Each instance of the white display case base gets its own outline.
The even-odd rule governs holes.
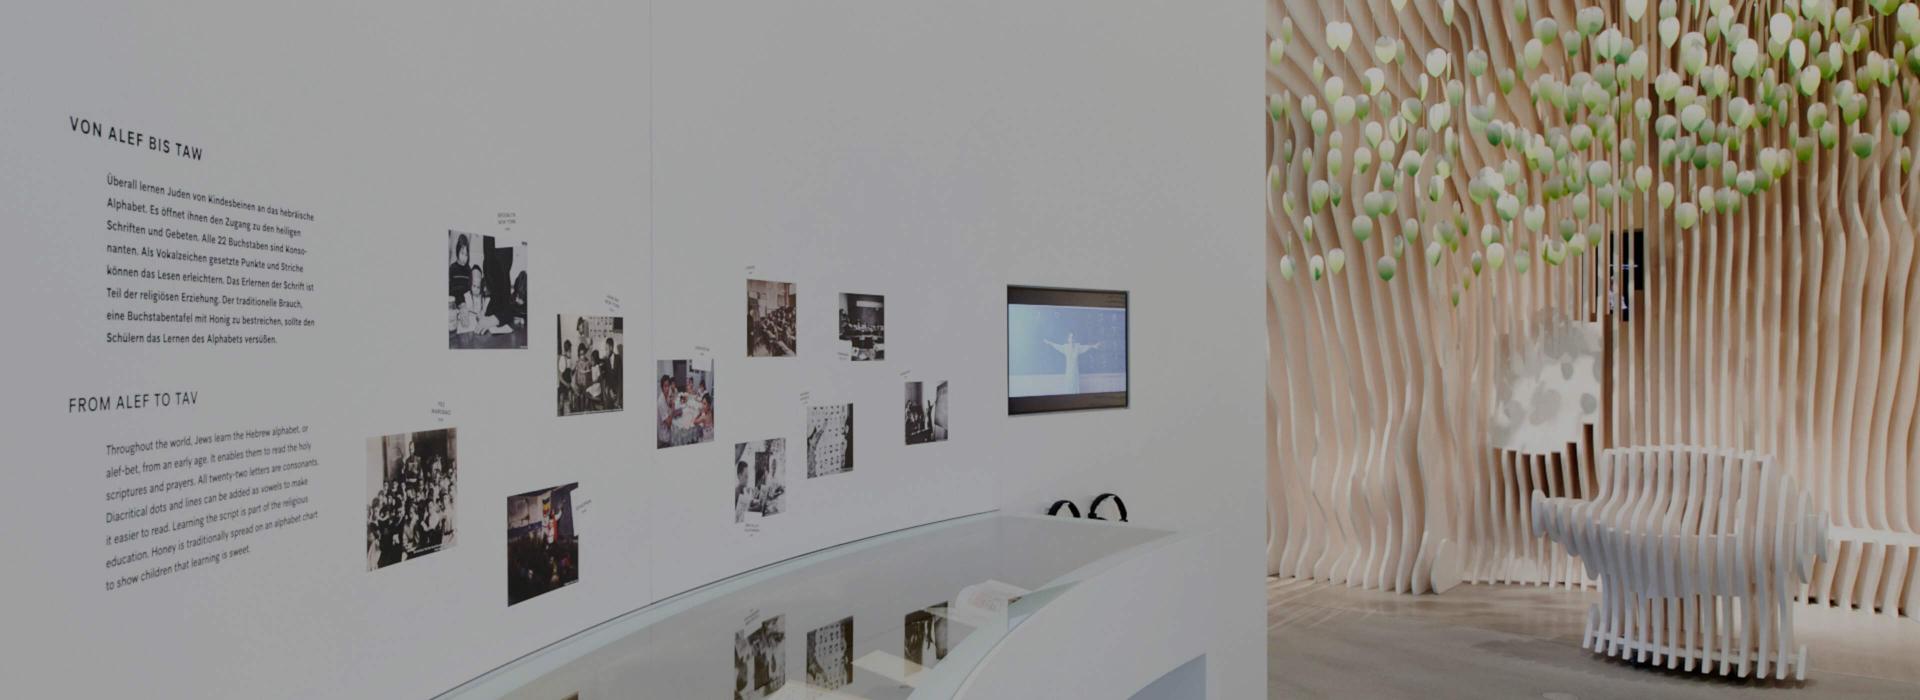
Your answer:
[[[904,530],[823,550],[704,586],[595,626],[442,694],[448,700],[495,698],[566,700],[573,698],[890,698],[901,700],[1033,697],[1130,697],[1146,689],[1177,688],[1189,694],[1151,697],[1203,697],[1207,631],[1194,621],[1212,619],[1210,598],[1189,573],[1206,561],[1205,542],[1175,533],[1121,524],[988,513]],[[1181,667],[1200,681],[1169,683]]]

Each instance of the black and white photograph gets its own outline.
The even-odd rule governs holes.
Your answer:
[[[784,512],[786,504],[786,491],[784,461],[786,454],[786,441],[783,437],[735,444],[736,476],[735,523],[744,523]]]
[[[368,438],[367,566],[371,571],[453,547],[455,543],[455,514],[457,482],[457,462],[455,429],[441,429]]]
[[[558,395],[557,416],[620,411],[623,406],[624,339],[622,317],[579,316],[562,314],[557,317],[557,363]]]
[[[499,241],[493,236],[449,230],[448,242],[449,275],[448,328],[450,349],[525,349],[528,345],[528,264],[526,243]]]
[[[715,395],[715,376],[713,359],[701,360],[661,360],[657,362],[657,447],[662,448],[699,444],[713,441],[715,429],[714,399]]]
[[[905,444],[912,445],[946,441],[948,437],[948,381],[938,381],[930,396],[926,390],[927,382],[915,381],[905,382]]]
[[[508,497],[507,503],[508,525],[508,605],[513,605],[575,583],[579,580],[579,550],[572,495],[579,485],[572,483]]]
[[[796,355],[797,331],[796,291],[794,283],[748,279],[747,284],[747,344],[749,357],[790,357]]]
[[[746,626],[736,633],[734,665],[736,674],[735,700],[761,700],[780,690],[785,683],[784,624],[781,616],[775,616],[755,624],[755,617],[749,617]]]
[[[905,615],[904,644],[904,658],[920,668],[931,668],[947,655],[948,649],[948,602],[944,602]]]
[[[807,659],[806,663],[807,683],[812,688],[822,690],[835,690],[849,685],[853,678],[853,636],[854,618],[850,616],[836,622],[815,629],[807,633]]]
[[[808,479],[852,471],[854,466],[853,403],[808,407],[807,461]]]
[[[843,293],[839,297],[838,328],[838,339],[847,344],[846,357],[853,361],[879,361],[885,359],[884,297],[880,295]]]

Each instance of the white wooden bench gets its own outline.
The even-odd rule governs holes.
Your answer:
[[[1814,511],[1810,496],[1768,455],[1685,446],[1654,446],[1602,450],[1596,469],[1598,491],[1591,500],[1552,498],[1537,490],[1532,495],[1532,533],[1560,543],[1601,580],[1601,601],[1589,609],[1582,648],[1628,660],[1697,672],[1776,678],[1806,678],[1806,649],[1793,641],[1794,600],[1807,583],[1814,559],[1826,560],[1828,518]]]

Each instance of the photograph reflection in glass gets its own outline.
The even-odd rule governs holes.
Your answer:
[[[949,603],[944,602],[907,614],[905,618],[904,643],[904,656],[911,663],[921,668],[930,668],[946,656],[948,650],[947,623]]]
[[[847,686],[853,679],[853,631],[854,619],[849,616],[839,621],[810,631],[807,638],[807,684],[817,689],[834,690]]]
[[[784,652],[784,622],[781,616],[774,616],[756,625],[750,616],[746,627],[736,632],[734,662],[736,682],[734,700],[760,700],[782,689],[785,681]]]

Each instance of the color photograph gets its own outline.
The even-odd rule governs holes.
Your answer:
[[[507,501],[508,524],[508,602],[510,606],[573,584],[579,580],[579,540],[575,524],[572,494],[578,487],[578,482],[511,496]]]
[[[713,442],[715,427],[714,400],[714,362],[709,359],[704,361],[688,360],[661,360],[657,362],[657,447],[665,448]]]

